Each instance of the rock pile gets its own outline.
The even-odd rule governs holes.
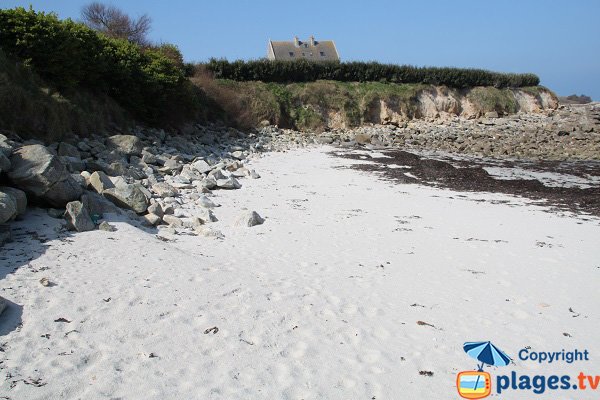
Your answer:
[[[3,238],[8,239],[10,235],[9,222],[25,212],[27,201],[49,208],[49,215],[64,217],[69,229],[80,232],[92,230],[99,226],[103,230],[111,231],[113,227],[101,220],[104,213],[125,213],[149,226],[166,226],[174,230],[185,230],[189,233],[222,238],[221,233],[204,225],[218,220],[213,210],[220,205],[211,198],[213,190],[233,190],[241,188],[243,178],[256,179],[261,175],[247,167],[247,162],[256,152],[275,149],[268,144],[270,135],[246,134],[231,128],[195,126],[192,132],[169,136],[162,130],[136,128],[132,135],[95,136],[88,138],[71,137],[68,142],[53,143],[47,146],[35,141],[22,141],[16,135],[12,140],[0,134],[0,173],[9,186],[0,186],[0,223],[3,227]]]
[[[163,130],[135,128],[131,134],[80,138],[74,135],[66,141],[45,145],[39,142],[0,135],[0,243],[10,238],[10,222],[24,213],[28,202],[49,207],[49,215],[64,217],[71,230],[82,231],[96,229],[105,213],[125,213],[149,226],[165,226],[171,230],[212,237],[222,237],[222,233],[207,225],[219,219],[214,211],[219,205],[211,197],[213,190],[234,190],[242,187],[244,179],[258,179],[261,175],[248,167],[248,160],[262,152],[288,150],[292,148],[323,144],[377,148],[402,148],[463,153],[483,156],[538,159],[577,159],[600,160],[600,103],[570,105],[538,113],[504,116],[492,112],[479,119],[463,119],[455,117],[416,120],[394,125],[365,126],[355,129],[334,130],[320,134],[295,131],[265,124],[250,133],[215,125],[187,127],[180,132],[167,135]],[[264,220],[255,212],[247,211],[233,225],[247,227],[261,224]],[[104,224],[102,230],[111,230],[110,225]]]
[[[462,119],[457,117],[445,119],[417,119],[398,126],[388,125],[366,126],[352,130],[331,131],[325,134],[331,143],[347,146],[360,145],[377,148],[394,147],[421,150],[430,150],[500,158],[514,158],[540,160],[600,160],[600,103],[562,106],[558,109],[535,114],[518,114],[500,117],[497,113],[488,113],[484,119]]]

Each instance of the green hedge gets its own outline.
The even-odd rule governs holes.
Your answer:
[[[35,12],[32,8],[0,9],[0,46],[9,56],[19,59],[29,66],[49,84],[64,92],[82,87],[91,91],[109,95],[136,118],[149,123],[157,123],[171,117],[170,113],[193,113],[197,105],[190,83],[185,79],[183,66],[173,61],[174,46],[143,49],[137,45],[121,39],[109,38],[81,24],[68,19],[60,21],[54,13]]]
[[[375,62],[312,62],[304,60],[292,61],[272,61],[268,60],[238,61],[230,62],[226,60],[211,59],[208,63],[202,65],[207,69],[218,79],[227,79],[239,81],[256,81],[285,83],[294,82],[307,82],[319,80],[330,80],[346,82],[378,82],[401,83],[418,83],[436,85],[443,85],[455,88],[465,88],[479,86],[493,86],[498,88],[511,87],[538,86],[539,78],[533,74],[522,74],[500,73],[477,69],[445,68],[404,66],[389,64],[382,64]]]

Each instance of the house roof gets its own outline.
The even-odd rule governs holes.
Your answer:
[[[303,58],[313,61],[339,61],[339,56],[335,44],[332,40],[323,40],[318,41],[311,37],[310,41],[300,41],[296,37],[294,41],[273,41],[269,40],[269,51],[268,58],[276,60],[294,60]]]

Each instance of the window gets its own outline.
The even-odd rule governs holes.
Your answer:
[[[303,52],[302,55],[304,57],[307,55]]]
[[[311,52],[309,54],[311,58],[313,55],[313,53]]]
[[[292,57],[294,57],[294,52],[289,52],[289,56]]]
[[[321,57],[324,57],[325,55],[325,53],[321,51],[320,54]]]

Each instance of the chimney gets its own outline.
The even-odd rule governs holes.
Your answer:
[[[297,48],[298,47],[300,46],[300,42],[298,37],[296,35],[294,38],[294,44]]]
[[[310,44],[311,46],[315,46],[315,39],[313,35],[311,35],[310,38]]]

